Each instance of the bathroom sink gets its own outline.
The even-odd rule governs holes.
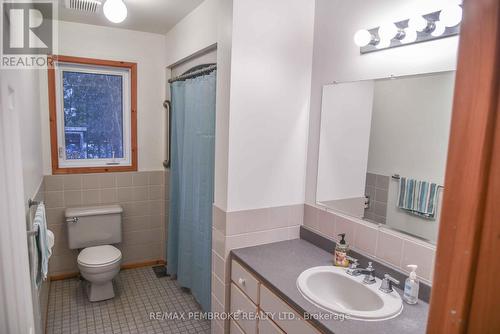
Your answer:
[[[309,301],[318,307],[327,311],[338,314],[344,314],[351,319],[371,321],[378,321],[393,318],[400,314],[403,308],[401,296],[394,290],[390,293],[386,293],[379,290],[381,284],[381,280],[377,278],[374,284],[367,285],[362,282],[365,275],[353,276],[347,275],[344,268],[329,266],[321,266],[308,269],[301,273],[297,280],[297,286],[302,295]]]

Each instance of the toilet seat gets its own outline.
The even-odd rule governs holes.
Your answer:
[[[121,251],[115,247],[110,245],[103,245],[99,246],[96,246],[84,248],[79,254],[77,260],[78,264],[82,266],[95,268],[96,267],[102,267],[110,265],[120,261],[122,256]]]

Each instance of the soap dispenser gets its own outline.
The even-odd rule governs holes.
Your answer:
[[[335,252],[334,265],[342,267],[346,267],[350,264],[347,257],[347,253],[349,249],[349,247],[345,240],[345,233],[342,233],[337,236],[341,236],[341,240],[337,243],[336,242]]]
[[[417,265],[408,265],[407,267],[411,269],[411,271],[409,277],[407,278],[405,282],[403,298],[406,303],[411,304],[415,304],[418,302],[419,282],[418,278],[416,273]]]

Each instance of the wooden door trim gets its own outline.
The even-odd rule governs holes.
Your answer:
[[[499,121],[498,112],[500,37],[500,2],[496,0],[466,0],[464,4],[464,17],[461,32],[449,148],[445,184],[445,189],[437,250],[435,272],[428,326],[428,333],[465,333],[468,327],[476,324],[469,321],[471,314],[471,302],[479,297],[479,289],[475,289],[476,278],[483,274],[477,269],[484,270],[483,261],[495,261],[493,253],[478,262],[484,251],[482,243],[484,237],[483,232],[492,224],[488,211],[489,197],[492,193],[490,177],[494,171],[491,167],[500,164],[498,152],[494,156],[495,130]]]

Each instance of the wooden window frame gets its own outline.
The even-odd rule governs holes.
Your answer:
[[[49,56],[48,81],[50,131],[51,152],[52,174],[69,174],[92,173],[123,172],[138,170],[137,137],[137,63],[77,57],[58,55]],[[56,70],[54,64],[59,61],[60,62],[85,65],[112,67],[127,69],[130,71],[130,82],[131,86],[130,97],[131,116],[130,123],[130,144],[131,166],[110,166],[88,167],[60,167],[58,149],[57,109],[56,92]]]

